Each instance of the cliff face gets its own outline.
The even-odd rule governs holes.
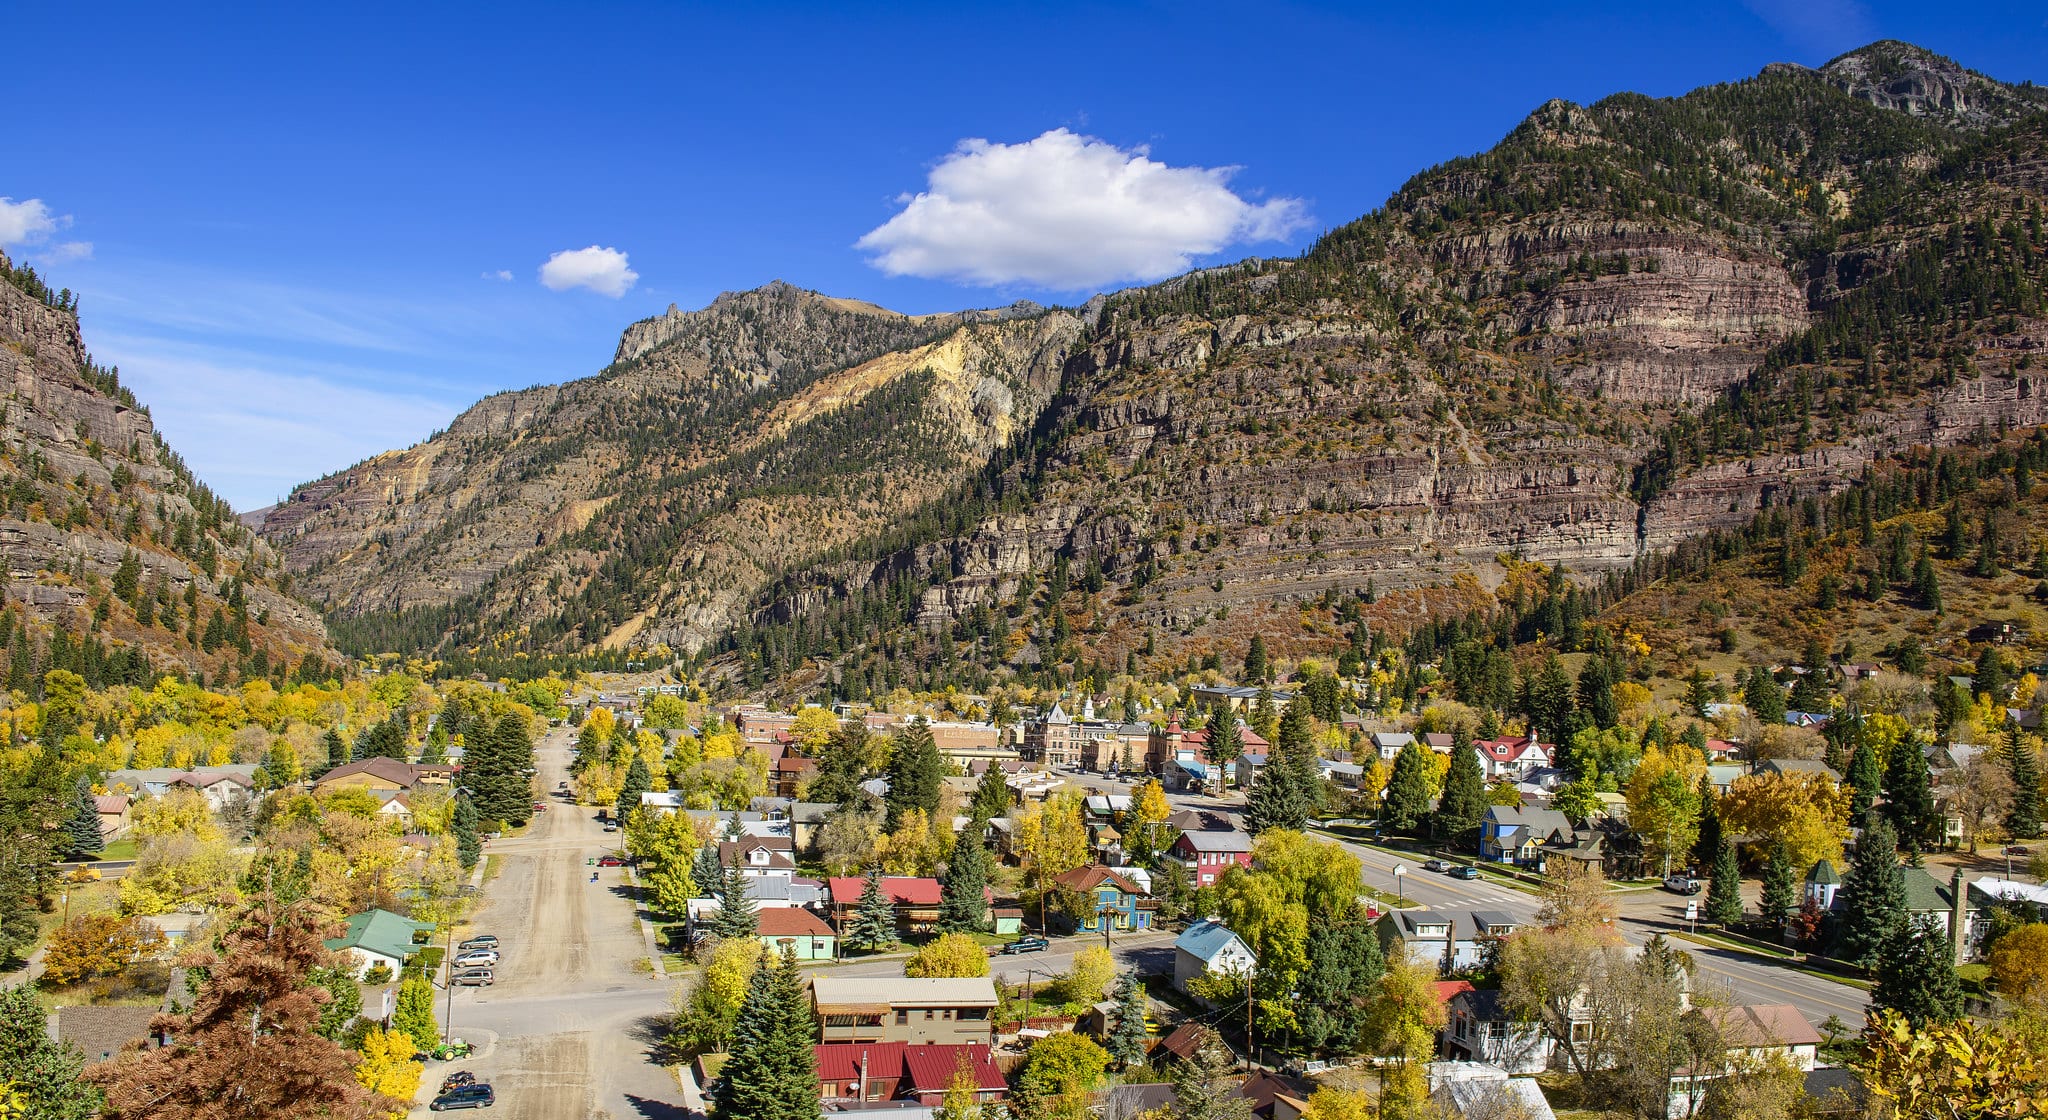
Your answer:
[[[662,642],[696,650],[739,630],[763,663],[806,648],[860,661],[882,643],[948,657],[934,635],[997,614],[1031,622],[1034,589],[1061,560],[1100,581],[1074,615],[1099,658],[1129,654],[1146,632],[1197,637],[1231,611],[1263,611],[1334,591],[1486,587],[1509,554],[1600,572],[1749,516],[1761,506],[1849,486],[1873,460],[2043,420],[2039,212],[2048,175],[2042,91],[2004,85],[1903,44],[1878,44],[1815,70],[1789,66],[1671,100],[1619,95],[1588,107],[1548,102],[1491,151],[1420,173],[1384,206],[1291,260],[1253,260],[1092,301],[1079,317],[1029,307],[917,319],[776,284],[632,325],[600,377],[488,399],[435,440],[300,489],[264,528],[342,614],[457,603],[460,608],[422,641],[512,633],[529,648]]]
[[[175,663],[214,673],[247,665],[259,649],[269,666],[324,652],[325,630],[318,614],[279,590],[282,560],[192,476],[157,433],[145,408],[120,386],[115,373],[93,362],[84,344],[75,307],[66,293],[49,293],[39,276],[0,257],[0,381],[8,391],[0,416],[0,559],[7,598],[41,623],[74,639],[94,637],[107,649],[134,648],[160,667]],[[204,625],[216,615],[234,620],[228,643],[205,643]],[[133,591],[115,578],[130,555],[137,575]]]

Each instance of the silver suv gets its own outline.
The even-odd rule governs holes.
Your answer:
[[[494,969],[487,967],[468,967],[455,970],[448,982],[453,986],[491,986],[494,982]]]

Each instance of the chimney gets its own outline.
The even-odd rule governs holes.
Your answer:
[[[1968,909],[1968,888],[1963,870],[1958,869],[1953,872],[1951,883],[1952,895],[1952,908],[1949,931],[1954,955],[1954,964],[1959,965],[1966,963],[1968,948],[1966,929]]]
[[[1456,922],[1454,916],[1447,916],[1446,933],[1446,942],[1443,966],[1444,975],[1452,975],[1457,969],[1456,955],[1457,943]]]

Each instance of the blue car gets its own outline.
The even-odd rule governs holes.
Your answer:
[[[471,1084],[460,1086],[442,1093],[431,1102],[430,1109],[436,1111],[456,1109],[489,1108],[495,1104],[495,1093],[489,1084]]]

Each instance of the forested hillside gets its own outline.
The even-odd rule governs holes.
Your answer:
[[[2048,344],[2041,289],[2048,91],[1999,83],[1907,44],[1878,43],[1815,70],[1786,66],[1668,100],[1623,93],[1589,106],[1547,102],[1492,150],[1419,173],[1379,210],[1330,233],[1299,258],[1246,261],[1091,302],[1087,314],[925,329],[1031,335],[1025,376],[1001,375],[1003,416],[946,455],[888,440],[932,415],[918,367],[934,354],[882,336],[877,321],[913,335],[921,322],[809,295],[804,324],[857,315],[859,336],[794,323],[797,339],[835,338],[797,378],[744,365],[716,384],[727,409],[650,420],[632,380],[760,347],[763,334],[730,303],[635,325],[603,378],[484,402],[457,430],[522,431],[558,395],[631,418],[644,443],[606,442],[606,488],[564,486],[552,522],[511,512],[498,565],[473,572],[445,535],[404,543],[416,509],[452,508],[454,484],[408,482],[440,469],[518,512],[556,463],[535,435],[505,435],[504,466],[476,472],[478,434],[445,435],[345,484],[311,484],[294,497],[313,513],[265,528],[315,580],[356,646],[571,653],[603,643],[731,654],[742,679],[854,694],[899,683],[1046,681],[1201,658],[1277,621],[1308,647],[1338,649],[1357,603],[1405,626],[1486,603],[1520,561],[1565,565],[1593,590],[1711,532],[1744,530],[1760,513],[1851,490],[1869,471],[1909,456],[2048,421],[2033,353]],[[397,575],[384,556],[431,543],[452,557],[445,585]],[[320,506],[357,507],[349,552],[308,546],[336,523]],[[796,409],[818,437],[778,445],[775,410]],[[1001,393],[966,391],[977,416]]]
[[[120,382],[117,371],[95,361],[83,345],[76,296],[0,255],[0,376],[7,393],[0,405],[0,554],[7,576],[0,625],[7,688],[34,695],[48,669],[71,669],[96,688],[119,683],[151,685],[154,672],[198,673],[217,683],[307,671],[324,678],[329,654],[320,616],[290,595],[294,579],[275,550],[237,520],[232,509],[199,480],[154,428],[147,409]]]

